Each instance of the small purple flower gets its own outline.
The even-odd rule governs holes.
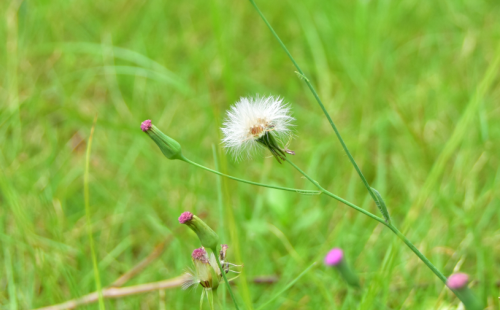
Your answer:
[[[178,217],[179,223],[184,224],[193,219],[193,214],[191,212],[187,211],[185,212],[183,212],[179,218]]]
[[[447,286],[451,289],[461,289],[466,287],[468,283],[469,279],[468,275],[464,273],[455,273],[450,276],[447,281]]]
[[[152,125],[151,120],[145,120],[145,121],[141,123],[141,130],[145,132],[151,129]]]
[[[325,257],[324,261],[326,265],[331,266],[336,266],[342,262],[344,254],[342,250],[339,248],[335,248],[328,252],[328,253]]]

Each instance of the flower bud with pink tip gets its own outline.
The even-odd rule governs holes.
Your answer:
[[[327,266],[333,267],[337,270],[348,285],[358,288],[360,285],[359,279],[355,272],[350,268],[345,259],[343,250],[339,248],[335,248],[330,251],[326,254],[324,261]]]
[[[469,280],[469,276],[464,273],[456,273],[447,278],[447,285],[460,299],[467,310],[478,310],[483,309],[483,307],[472,291],[468,286]]]
[[[178,142],[161,132],[157,127],[152,124],[151,120],[146,120],[141,123],[141,130],[147,134],[158,146],[166,158],[171,159],[176,159],[185,160],[181,152],[181,146]]]
[[[215,290],[219,286],[219,282],[221,278],[221,273],[213,254],[213,253],[209,256],[203,247],[196,249],[192,252],[192,259],[195,266],[196,273],[195,277],[200,285],[205,288]]]
[[[342,262],[344,254],[342,250],[339,248],[335,248],[330,251],[330,253],[329,251],[325,257],[325,264],[329,266],[336,266]]]
[[[463,273],[455,273],[450,276],[447,281],[447,286],[451,289],[463,289],[467,287],[469,280],[469,278],[467,274]]]
[[[195,215],[188,211],[181,213],[179,219],[179,223],[187,225],[190,228],[196,233],[203,246],[210,249],[216,254],[216,249],[219,239],[218,235],[203,221]]]

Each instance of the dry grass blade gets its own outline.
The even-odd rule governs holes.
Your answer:
[[[118,298],[122,296],[137,294],[154,290],[170,288],[181,286],[185,277],[184,275],[179,277],[158,282],[144,284],[122,288],[118,288],[121,286],[144,270],[148,265],[159,257],[163,252],[167,243],[171,242],[172,236],[169,237],[157,245],[149,255],[131,269],[122,275],[105,289],[102,292],[103,298]],[[71,300],[64,303],[36,309],[39,310],[73,309],[79,306],[95,302],[99,300],[99,296],[98,292],[94,292],[80,298]]]
[[[149,283],[133,286],[120,288],[112,287],[102,290],[102,294],[103,298],[118,298],[131,295],[139,294],[162,289],[166,289],[180,287],[186,279],[186,275],[182,275],[175,278],[162,281]],[[64,303],[41,308],[35,309],[36,310],[54,310],[73,309],[79,306],[85,305],[99,301],[99,296],[97,292],[93,292],[80,298],[71,300]]]

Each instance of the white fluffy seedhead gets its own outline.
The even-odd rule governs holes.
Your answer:
[[[222,129],[224,136],[222,142],[225,148],[237,158],[246,157],[250,157],[255,150],[264,147],[257,140],[263,136],[268,131],[283,144],[291,136],[292,132],[290,128],[294,119],[291,115],[290,106],[284,103],[282,98],[270,96],[266,97],[257,96],[253,98],[243,97],[234,105],[228,110]]]

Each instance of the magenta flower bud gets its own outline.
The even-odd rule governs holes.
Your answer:
[[[447,286],[452,289],[461,289],[467,287],[468,281],[469,283],[469,278],[467,274],[463,273],[455,273],[457,274],[453,274],[448,278],[447,282]]]
[[[193,219],[193,214],[191,212],[187,211],[182,213],[178,220],[179,220],[179,223],[184,224],[189,221]]]
[[[333,267],[339,272],[341,276],[347,284],[353,287],[358,288],[360,287],[359,279],[355,272],[350,268],[345,259],[343,250],[339,248],[335,248],[330,250],[325,257],[324,261],[327,266]]]
[[[454,292],[456,296],[460,299],[467,310],[478,310],[483,309],[482,303],[477,299],[472,290],[468,288],[469,276],[464,273],[455,273],[450,276],[447,280],[447,286]]]
[[[151,120],[145,120],[145,121],[141,123],[141,129],[144,133],[145,132],[151,129],[152,125]]]
[[[201,248],[195,249],[192,253],[192,257],[196,272],[196,277],[202,287],[207,288],[211,288],[212,290],[216,290],[219,284],[220,270],[215,261],[214,255],[212,254],[213,259],[210,259],[205,249],[202,246]]]
[[[334,248],[326,255],[324,260],[325,264],[331,266],[335,266],[341,263],[342,260],[344,255],[343,251],[339,248]]]
[[[205,263],[208,263],[208,258],[206,250],[202,247],[202,248],[195,249],[192,253],[192,257],[194,260],[198,260]]]
[[[146,120],[141,123],[141,130],[147,134],[157,145],[160,149],[164,156],[170,159],[176,159],[185,160],[181,152],[181,146],[178,142],[166,135],[155,126],[152,124],[151,120]]]
[[[219,238],[217,234],[203,221],[195,215],[188,211],[181,213],[179,218],[179,222],[186,225],[194,231],[197,235],[203,246],[210,249],[215,253]]]
[[[230,269],[231,266],[236,267],[243,267],[221,260],[223,268],[221,269],[216,259],[215,253],[208,254],[204,247],[196,249],[192,251],[192,260],[195,268],[193,270],[189,270],[186,275],[186,279],[182,286],[184,290],[194,285],[200,285],[207,290],[216,291],[223,277],[222,269],[226,275],[229,272],[240,273]],[[228,247],[227,245],[221,245],[222,250],[221,250],[220,254],[224,253],[224,258]]]

